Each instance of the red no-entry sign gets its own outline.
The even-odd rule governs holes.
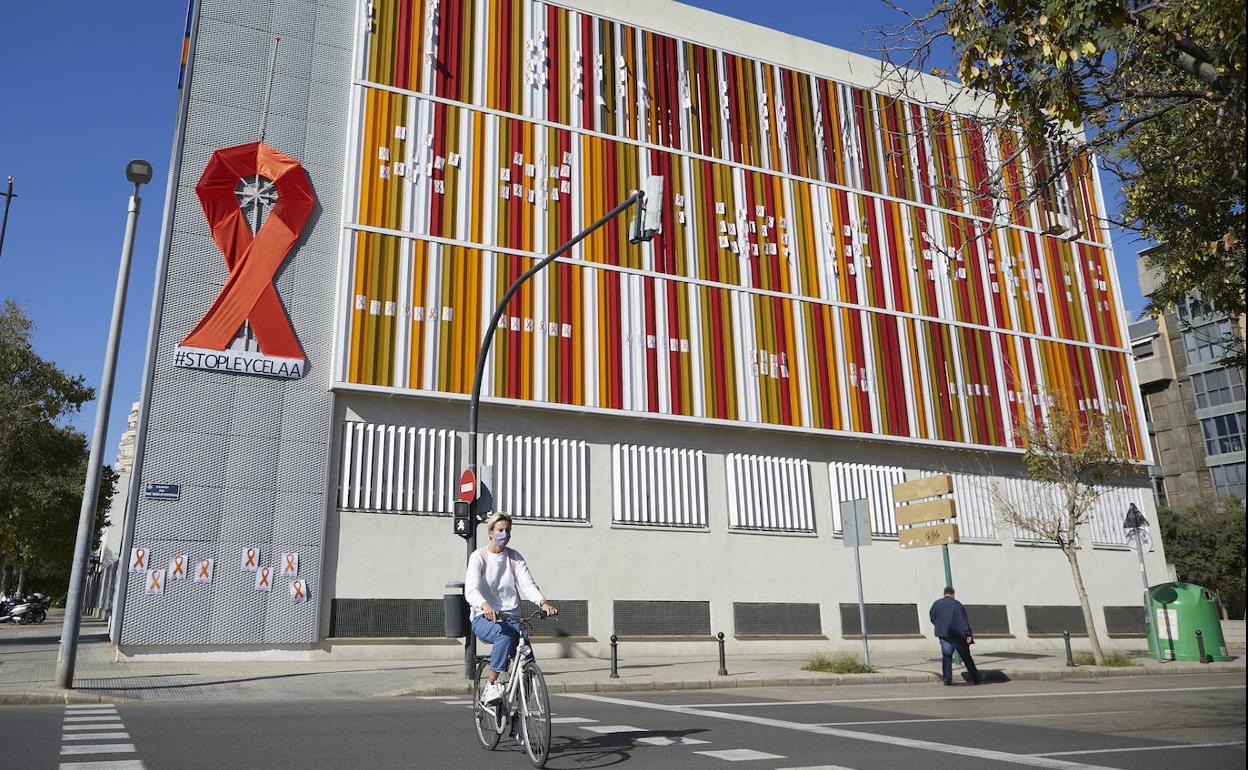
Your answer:
[[[474,472],[470,469],[466,469],[462,474],[459,481],[459,498],[467,502],[471,502],[475,499],[476,493],[476,478]]]

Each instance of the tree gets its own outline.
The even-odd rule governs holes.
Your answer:
[[[1235,498],[1205,500],[1181,510],[1162,508],[1158,511],[1160,530],[1168,558],[1175,566],[1180,579],[1216,590],[1224,605],[1230,604],[1242,613],[1245,591],[1245,511],[1243,501]]]
[[[1121,179],[1124,198],[1116,224],[1160,245],[1148,257],[1162,276],[1161,289],[1151,297],[1150,310],[1164,310],[1196,290],[1217,309],[1235,318],[1245,312],[1245,31],[1244,9],[1241,0],[935,0],[927,13],[913,14],[891,0],[885,0],[904,20],[877,29],[880,51],[895,73],[890,79],[921,100],[932,97],[909,72],[926,72],[949,52],[960,80],[946,103],[993,100],[982,121],[986,131],[1019,131],[1027,144],[1057,148],[1056,163],[1033,157],[1030,187],[1014,203],[1019,206],[1053,193],[1075,158],[1096,154],[1104,168]],[[1010,186],[1006,161],[985,190],[965,191],[969,195],[998,194]]]
[[[1068,561],[1096,665],[1104,665],[1104,659],[1079,561],[1082,529],[1089,523],[1103,484],[1124,473],[1130,465],[1121,430],[1099,413],[1079,411],[1064,401],[1059,400],[1050,405],[1046,421],[1020,426],[1026,445],[1024,463],[1029,477],[1041,485],[1041,493],[1022,501],[1009,497],[999,488],[993,488],[994,503],[1005,522],[1059,548]]]
[[[62,421],[95,395],[81,377],[71,376],[35,353],[30,340],[33,323],[17,304],[8,299],[0,307],[0,425],[5,426],[0,432],[0,561],[50,574],[68,573],[68,564],[78,516],[86,458],[86,441],[83,434],[64,425]],[[107,506],[115,481],[111,472],[103,477],[101,501]],[[60,547],[67,527],[71,546],[67,549]],[[97,528],[104,518],[97,517]]]

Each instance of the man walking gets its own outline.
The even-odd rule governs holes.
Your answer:
[[[942,680],[945,685],[952,685],[952,657],[955,652],[960,655],[965,665],[972,684],[979,684],[979,674],[970,653],[969,645],[973,643],[973,634],[964,605],[955,598],[953,586],[945,586],[943,597],[934,602],[930,609],[929,616],[934,628],[935,635],[940,639],[942,655]]]

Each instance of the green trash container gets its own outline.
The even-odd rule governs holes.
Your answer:
[[[1162,659],[1200,661],[1200,655],[1196,632],[1201,631],[1205,655],[1209,660],[1230,661],[1222,632],[1216,602],[1212,591],[1201,586],[1182,582],[1173,582],[1151,586],[1149,591],[1156,641],[1160,643]],[[1155,639],[1149,638],[1150,655],[1156,657]]]

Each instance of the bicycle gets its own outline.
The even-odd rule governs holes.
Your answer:
[[[524,632],[509,663],[503,695],[491,707],[481,704],[481,693],[488,678],[488,656],[476,656],[475,672],[473,680],[473,705],[474,721],[480,743],[485,750],[494,750],[510,727],[510,737],[520,739],[532,764],[541,769],[549,757],[551,738],[551,721],[548,692],[543,674],[532,656],[532,647],[527,638],[531,636],[533,620],[549,617],[544,611],[539,610],[526,617],[519,618]]]

